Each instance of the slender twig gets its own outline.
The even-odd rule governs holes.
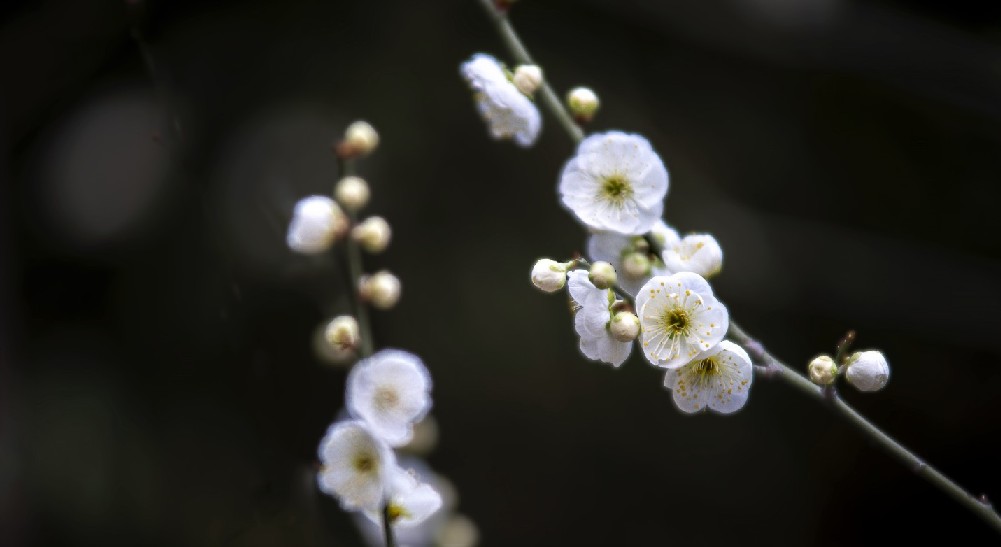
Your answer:
[[[493,0],[479,0],[495,24],[500,36],[516,61],[521,64],[536,64],[532,59],[527,49],[522,42],[505,14],[497,10]],[[567,132],[574,143],[578,143],[584,138],[584,132],[576,123],[568,111],[564,109],[560,100],[547,81],[543,81],[539,89],[542,101],[550,112],[554,115]]]
[[[395,537],[391,522],[392,522],[390,514],[390,507],[388,503],[383,506],[382,517],[383,528],[385,539],[386,547],[396,547]]]
[[[909,468],[978,516],[997,531],[1001,533],[1001,518],[986,498],[978,499],[888,435],[847,404],[832,389],[826,392],[799,373],[771,355],[762,345],[731,320],[729,326],[728,336],[747,350],[750,356],[759,362],[756,372],[763,377],[777,377],[804,393],[830,405],[861,432],[865,434]],[[520,62],[533,64],[530,55],[508,19],[507,14],[497,9],[492,0],[479,0],[483,4],[512,55]],[[545,105],[560,122],[575,143],[583,139],[583,132],[574,122],[568,112],[546,83],[543,88],[543,97]],[[648,233],[645,237],[652,252],[658,255],[662,252],[661,245]],[[616,287],[616,294],[625,295],[628,302],[634,303],[620,287]],[[847,347],[852,335],[838,347]],[[583,259],[577,261],[582,264],[587,264]]]
[[[359,291],[360,287],[360,281],[363,275],[363,267],[361,249],[357,242],[351,237],[347,237],[345,254],[348,261],[350,290],[356,320],[359,326],[359,335],[361,339],[360,357],[369,357],[373,352],[374,344],[372,338],[372,331],[365,302],[362,299]],[[354,174],[354,167],[352,159],[339,156],[338,161],[341,178]],[[356,212],[348,211],[352,227],[357,221]]]

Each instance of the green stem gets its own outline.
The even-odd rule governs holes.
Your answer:
[[[499,11],[492,0],[479,0],[493,22],[510,53],[519,64],[536,64],[532,59],[527,49],[522,42],[505,14]],[[545,79],[539,88],[540,95],[543,103],[556,118],[575,144],[580,142],[584,137],[584,132],[576,123],[573,118]]]
[[[763,364],[759,369],[763,376],[778,377],[805,394],[829,405],[860,431],[876,442],[880,447],[923,478],[975,514],[997,531],[1001,533],[1001,518],[991,504],[977,498],[963,489],[952,480],[930,465],[869,421],[841,399],[834,390],[824,390],[815,385],[796,371],[770,354],[762,345],[731,320],[729,328],[728,336],[747,350],[751,357]]]
[[[346,237],[346,256],[348,264],[353,308],[359,328],[359,334],[361,341],[360,356],[364,358],[372,355],[374,346],[372,338],[372,331],[369,319],[367,306],[362,300],[359,292],[360,280],[363,274],[363,265],[361,249],[357,242],[351,237]],[[340,158],[338,161],[342,178],[354,174],[354,165],[351,159]],[[357,221],[357,216],[355,212],[349,210],[348,214],[353,227]]]
[[[747,350],[749,354],[764,365],[757,367],[760,376],[778,377],[802,392],[822,402],[827,402],[861,432],[870,437],[882,448],[915,472],[978,516],[997,531],[1001,533],[1001,517],[990,504],[975,497],[961,488],[953,481],[931,466],[869,421],[841,399],[833,389],[823,390],[799,373],[774,357],[758,342],[745,333],[738,325],[730,320],[728,336]],[[480,0],[514,58],[520,63],[533,64],[531,57],[504,12],[499,11],[491,0]],[[572,140],[577,144],[583,137],[583,132],[546,83],[542,87],[544,104],[561,123]],[[645,238],[650,245],[650,250],[659,256],[663,249],[648,233]],[[615,292],[634,305],[633,300],[621,288],[616,286]],[[579,263],[586,264],[586,260],[580,259]]]
[[[386,547],[396,547],[396,544],[394,532],[392,528],[391,519],[389,513],[389,505],[388,503],[383,506],[382,517],[383,528],[385,539]]]

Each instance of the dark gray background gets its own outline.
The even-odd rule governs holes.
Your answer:
[[[460,509],[479,523],[484,545],[873,545],[919,540],[981,545],[997,539],[985,525],[878,450],[825,408],[784,385],[757,378],[747,407],[732,417],[680,415],[661,385],[661,374],[636,355],[619,370],[580,358],[564,300],[533,290],[527,273],[538,256],[566,257],[584,248],[584,234],[558,205],[554,183],[572,145],[548,115],[537,147],[527,150],[489,140],[457,71],[459,63],[478,50],[508,59],[477,2],[156,1],[131,16],[121,1],[4,2],[0,32],[0,250],[0,545],[358,545],[359,538],[334,501],[318,496],[310,483],[318,439],[341,405],[345,370],[324,365],[311,353],[311,332],[326,316],[346,309],[340,263],[294,256],[284,248],[284,226],[297,197],[329,191],[338,174],[328,146],[354,118],[372,121],[384,139],[377,153],[359,165],[375,192],[369,211],[388,217],[395,231],[390,251],[368,262],[397,272],[405,287],[398,309],[374,314],[377,343],[421,354],[433,372],[441,441],[429,462],[459,487]],[[996,187],[1001,176],[1001,8],[974,3],[739,0],[692,2],[524,0],[512,17],[557,90],[589,84],[604,100],[593,129],[622,129],[646,134],[672,173],[665,218],[680,229],[714,232],[725,250],[724,272],[714,285],[734,317],[788,362],[800,367],[854,327],[861,347],[884,349],[892,366],[891,382],[879,395],[845,394],[866,415],[971,490],[1001,500],[996,443],[1001,386],[1001,269]],[[158,65],[156,90],[128,29],[137,20]],[[180,140],[164,125],[171,116],[183,127]]]

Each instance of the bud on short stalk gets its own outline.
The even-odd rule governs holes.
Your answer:
[[[602,261],[598,261],[591,265],[589,272],[589,279],[598,289],[607,289],[611,288],[616,284],[617,280],[615,269],[610,263]]]
[[[359,282],[359,293],[362,298],[370,303],[376,308],[385,310],[393,307],[400,298],[401,286],[399,279],[391,273],[384,270],[371,275],[362,277]]]
[[[339,180],[335,186],[335,198],[349,211],[356,212],[365,206],[368,202],[370,195],[369,187],[366,181],[360,177],[354,176],[346,176]]]
[[[556,292],[564,287],[566,283],[566,273],[571,263],[560,263],[550,259],[539,259],[535,264],[531,273],[531,281],[537,288],[545,292],[550,293]]]

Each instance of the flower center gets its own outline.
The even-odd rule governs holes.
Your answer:
[[[412,515],[403,507],[396,503],[390,502],[387,508],[387,514],[390,522],[394,522],[402,517],[408,517]]]
[[[352,462],[355,470],[361,473],[367,473],[373,471],[377,465],[375,459],[371,454],[365,453],[357,454]]]
[[[400,399],[399,395],[395,389],[384,387],[380,387],[375,390],[374,397],[375,406],[380,410],[386,411],[398,405]]]
[[[633,192],[632,186],[625,177],[618,175],[612,175],[603,179],[602,183],[601,192],[605,198],[614,203],[621,203],[631,196]]]
[[[677,336],[687,336],[691,325],[691,320],[687,311],[680,308],[674,308],[667,311],[662,318],[662,322],[664,330],[669,338],[673,338]]]

